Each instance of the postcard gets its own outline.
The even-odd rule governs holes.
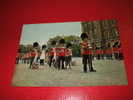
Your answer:
[[[19,86],[30,87],[28,86],[37,87],[58,87],[63,86],[61,87],[82,86],[97,86],[128,85],[125,66],[124,65],[124,57],[121,40],[120,39],[120,35],[119,30],[118,21],[114,19],[110,19],[104,20],[74,22],[52,23],[28,24],[24,24],[22,30],[20,42],[16,58],[14,74],[12,80],[12,86]]]

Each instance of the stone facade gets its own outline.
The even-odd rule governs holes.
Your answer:
[[[89,21],[81,22],[82,32],[84,32],[88,33],[89,37],[89,39],[91,43],[92,44],[99,48],[104,47],[102,48],[107,48],[107,45],[110,44],[111,46],[115,43],[114,42],[119,40],[119,35],[117,21],[112,19],[113,20],[109,20],[93,21]]]

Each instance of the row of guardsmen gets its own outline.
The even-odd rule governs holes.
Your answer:
[[[122,48],[120,47],[112,47],[114,48],[101,49],[93,50],[93,53],[92,53],[94,57],[97,57],[95,58],[99,60],[102,59],[106,59],[104,58],[112,60],[114,60],[112,59],[121,60],[123,59],[123,55]]]
[[[71,43],[67,43],[65,46],[65,40],[64,39],[60,39],[58,43],[58,45],[56,41],[52,41],[51,44],[51,49],[50,47],[48,51],[49,63],[48,61],[49,67],[51,67],[52,63],[54,67],[60,69],[72,68],[71,67],[72,53],[72,48],[71,50],[72,44]]]
[[[27,64],[29,64],[30,63],[31,53],[32,52],[28,52],[22,55],[20,54],[22,53],[17,53],[16,58],[16,64],[22,63]]]
[[[91,52],[94,58],[95,56],[96,58],[96,59],[100,60],[101,59],[105,59],[105,57],[108,59],[113,59],[113,58],[118,60],[122,60],[123,58],[122,48],[120,47],[112,47],[114,48],[109,48],[104,50],[100,49],[96,50],[93,50],[93,52]],[[16,63],[17,65],[20,61],[20,59],[22,63],[29,64],[30,60],[30,59],[33,55],[34,58],[35,54],[32,52],[27,52],[29,53],[25,53],[22,57],[19,52],[18,54],[17,52],[16,59]],[[49,56],[54,54],[52,50],[51,52],[47,52],[49,53]],[[71,50],[70,55],[72,55],[72,51]],[[66,55],[69,55],[69,51],[68,54]],[[52,59],[51,56],[50,59]],[[59,55],[58,53],[57,55]],[[40,62],[41,64],[41,61]]]
[[[47,49],[46,50],[46,45],[44,45],[42,46],[42,50],[38,50],[38,48],[39,44],[37,42],[33,43],[33,50],[30,52],[26,53],[22,56],[21,57],[19,52],[17,55],[16,60],[17,65],[20,62],[25,64],[29,64],[30,62],[30,67],[28,68],[32,68],[33,63],[35,63],[39,62],[41,64],[39,65],[44,65],[45,62],[47,62],[50,68],[51,66],[52,65],[57,68],[60,69],[71,68],[71,63],[70,63],[72,59],[72,51],[71,47],[72,45],[71,43],[67,43],[65,46],[65,40],[63,39],[62,38],[59,42],[59,44],[57,48],[56,41],[52,41],[51,43],[51,47]],[[64,64],[65,62],[65,66]]]

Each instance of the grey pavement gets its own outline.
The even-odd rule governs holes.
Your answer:
[[[76,86],[109,86],[116,85],[114,86],[121,85],[126,85],[128,84],[127,80],[125,67],[122,59],[121,61],[115,60],[94,60],[93,63],[94,68],[98,71],[96,72],[92,72],[84,73],[83,71],[83,67],[81,62],[81,58],[74,58],[73,60],[77,61],[79,63],[75,66],[72,66],[72,69],[60,70],[58,70],[53,67],[50,68],[46,63],[44,66],[40,66],[39,69],[28,69],[29,65],[23,64],[18,64],[15,69],[12,81],[12,85],[15,86],[26,86],[37,87],[41,86],[46,87],[63,86],[67,87]]]

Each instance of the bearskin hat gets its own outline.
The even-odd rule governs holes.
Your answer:
[[[68,48],[72,46],[72,44],[71,43],[67,43],[66,48]]]
[[[81,37],[82,40],[86,39],[84,38],[88,38],[88,37],[87,33],[82,33],[80,37]]]
[[[56,41],[53,40],[51,43],[51,45],[56,45]]]
[[[42,49],[45,49],[46,47],[46,45],[42,45]]]
[[[64,39],[60,39],[59,42],[59,44],[64,44],[65,42],[65,40]]]
[[[38,42],[34,42],[33,45],[34,48],[39,46]]]

